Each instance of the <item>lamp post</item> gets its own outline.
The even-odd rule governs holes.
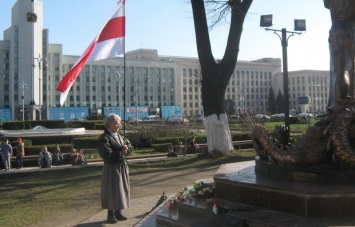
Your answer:
[[[306,24],[305,20],[294,20],[294,24],[295,26],[294,30],[299,32],[287,31],[284,27],[280,30],[273,29],[267,28],[272,26],[272,15],[263,15],[262,17],[261,15],[260,26],[262,27],[266,27],[265,30],[267,31],[271,31],[275,34],[280,38],[282,47],[283,65],[283,76],[284,98],[284,103],[285,121],[285,125],[290,131],[289,112],[289,108],[288,87],[288,72],[287,57],[287,53],[288,39],[292,36],[296,34],[301,35],[302,31],[306,31]],[[277,32],[281,32],[281,36],[277,33]],[[291,34],[287,38],[287,33]]]
[[[313,99],[312,92],[313,82],[310,82],[309,87],[309,93],[308,91],[310,99],[308,106],[309,104],[309,111],[308,112],[312,113],[312,105]],[[307,112],[306,110],[305,112]]]
[[[310,85],[309,85],[311,92],[312,96],[311,97],[311,103],[313,103],[313,112],[315,115],[318,111],[319,112],[321,106],[320,103],[320,98],[321,100],[320,93],[320,85],[319,83],[315,84],[314,82],[310,82]]]
[[[39,69],[39,104],[38,108],[39,114],[39,120],[42,120],[42,106],[41,99],[42,101],[41,92],[41,63],[43,62],[47,63],[47,59],[45,58],[41,58],[41,57],[40,53],[38,58],[34,58],[33,61],[33,67],[37,66],[35,64],[36,60],[37,61]],[[46,67],[47,65],[48,64],[43,65]]]
[[[241,89],[236,89],[236,112],[238,113],[238,117],[241,113],[241,109],[242,105],[241,106],[242,100],[242,96]]]
[[[138,96],[139,98],[138,93],[140,92],[139,85],[139,77],[138,77],[136,78],[135,79],[135,86],[134,90],[135,94],[135,98],[136,112],[136,122],[138,125]]]
[[[320,114],[321,105],[320,104],[321,99],[320,92],[320,84],[317,84],[317,113]]]
[[[123,78],[124,78],[124,73],[122,72],[117,71],[115,72],[116,74],[115,76],[117,84],[118,100],[118,106],[121,106],[120,98],[121,100],[120,93],[120,83],[121,83],[120,79]]]
[[[22,85],[21,83],[19,87],[22,91],[22,118],[23,122],[25,120],[24,115],[25,110],[24,109],[24,90],[27,89],[27,84],[23,83],[25,82],[23,80]]]

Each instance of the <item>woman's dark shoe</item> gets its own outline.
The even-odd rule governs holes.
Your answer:
[[[118,222],[117,218],[116,220],[115,214],[113,210],[109,210],[108,212],[107,219],[107,223],[113,224]]]
[[[122,214],[121,210],[118,210],[117,212],[116,210],[114,214],[116,219],[120,221],[127,220],[127,217]]]

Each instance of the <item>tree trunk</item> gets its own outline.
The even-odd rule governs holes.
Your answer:
[[[226,7],[230,7],[231,13],[231,21],[225,53],[221,61],[217,63],[214,58],[211,49],[205,8],[203,0],[191,0],[195,27],[196,40],[199,59],[201,67],[202,77],[201,83],[202,89],[202,99],[205,117],[205,123],[207,134],[208,151],[213,153],[213,151],[226,153],[234,149],[233,148],[227,116],[225,112],[224,99],[226,88],[235,68],[239,51],[239,45],[245,16],[253,0],[229,0],[224,3]]]

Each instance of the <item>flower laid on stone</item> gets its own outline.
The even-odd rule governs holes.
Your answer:
[[[212,208],[212,212],[216,214],[220,214],[229,213],[237,210],[237,209],[229,207],[228,205],[222,206],[221,202],[217,201],[216,201],[213,206]]]
[[[193,185],[191,189],[184,187],[182,191],[177,193],[175,197],[174,197],[168,201],[168,207],[170,208],[174,208],[172,207],[176,206],[177,202],[183,202],[187,201],[191,202],[193,199],[193,197],[200,198],[204,198],[208,199],[209,198],[213,198],[215,194],[215,191],[214,184],[206,184],[203,182],[198,182]]]
[[[172,207],[176,206],[177,203],[176,198],[173,198],[168,201],[168,207],[170,208],[174,208]]]
[[[207,184],[203,182],[199,182],[193,185],[194,192],[195,191],[197,199],[198,198],[213,198],[215,195],[215,189],[214,184]]]

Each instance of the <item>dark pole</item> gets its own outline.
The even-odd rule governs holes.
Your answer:
[[[288,89],[288,78],[287,53],[287,49],[288,43],[287,45],[286,29],[284,28],[280,31],[282,31],[282,37],[281,44],[282,42],[283,61],[283,77],[284,95],[284,105],[285,121],[285,125],[288,129],[290,131],[289,112],[289,108]]]
[[[287,127],[288,131],[290,131],[289,112],[289,105],[288,84],[288,73],[287,58],[287,54],[288,38],[292,36],[295,34],[299,34],[300,35],[302,31],[307,31],[306,30],[306,26],[305,20],[295,20],[294,22],[295,26],[294,30],[297,31],[301,31],[301,32],[292,32],[288,31],[284,28],[280,30],[278,30],[267,28],[271,26],[272,26],[272,15],[264,15],[262,16],[261,17],[260,26],[263,27],[268,27],[264,30],[271,31],[272,31],[280,38],[282,46],[283,62],[283,74],[284,96],[284,103],[285,123],[285,127]],[[291,33],[292,34],[288,37],[287,38],[287,33]],[[276,32],[282,32],[281,36]]]

